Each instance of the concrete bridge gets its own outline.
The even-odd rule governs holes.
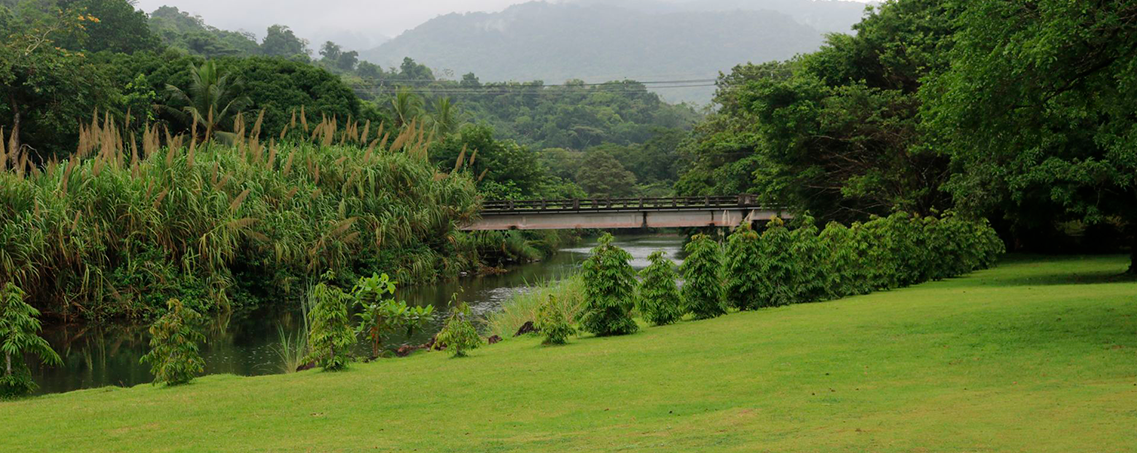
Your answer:
[[[788,218],[780,209],[761,206],[754,195],[720,197],[629,198],[574,200],[486,201],[483,205],[480,219],[462,229],[468,231],[577,229],[623,229],[654,228],[706,227],[735,227],[744,222],[757,222],[766,221],[778,216]]]

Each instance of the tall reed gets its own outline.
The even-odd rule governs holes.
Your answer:
[[[137,133],[120,131],[109,116],[82,127],[78,151],[70,160],[33,165],[17,150],[0,150],[0,281],[12,280],[27,290],[35,306],[47,313],[70,318],[149,317],[168,298],[202,301],[199,310],[235,308],[299,300],[303,283],[330,269],[344,282],[372,272],[387,272],[403,283],[424,282],[472,268],[476,259],[456,228],[477,213],[473,180],[463,172],[438,173],[428,160],[430,139],[423,127],[412,124],[398,132],[369,136],[370,127],[324,119],[305,134],[309,140],[260,143],[258,125],[248,132],[239,120],[232,143],[199,142],[197,135],[176,136],[153,125]]]

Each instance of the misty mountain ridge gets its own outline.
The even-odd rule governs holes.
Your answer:
[[[852,2],[800,0],[774,0],[756,4],[739,0],[696,0],[676,3],[653,0],[572,0],[556,3],[534,2],[515,5],[500,12],[455,13],[439,16],[371,50],[361,52],[361,58],[386,67],[396,66],[407,56],[451,78],[473,71],[483,82],[541,80],[557,84],[573,78],[595,83],[626,78],[645,81],[711,79],[741,63],[787,59],[819,48],[827,31],[849,30],[860,18],[867,4]],[[710,85],[692,88],[658,89],[659,93],[670,101],[709,102],[714,90]],[[780,10],[756,9],[767,5]]]

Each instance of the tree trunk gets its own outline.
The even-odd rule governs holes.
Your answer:
[[[10,377],[13,373],[12,366],[11,354],[6,352],[5,356],[6,360],[6,377]]]
[[[20,140],[19,136],[20,132],[21,114],[14,94],[10,94],[9,97],[10,107],[13,113],[13,122],[9,145],[11,145],[8,151],[10,158],[14,159],[17,151],[20,147]]]

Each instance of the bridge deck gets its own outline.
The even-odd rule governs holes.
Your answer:
[[[756,222],[781,216],[781,209],[765,207],[757,203],[757,198],[751,194],[726,197],[621,198],[611,199],[565,200],[491,201],[483,203],[482,218],[473,224],[466,226],[465,230],[500,230],[587,229],[710,227],[735,227],[744,222]]]

